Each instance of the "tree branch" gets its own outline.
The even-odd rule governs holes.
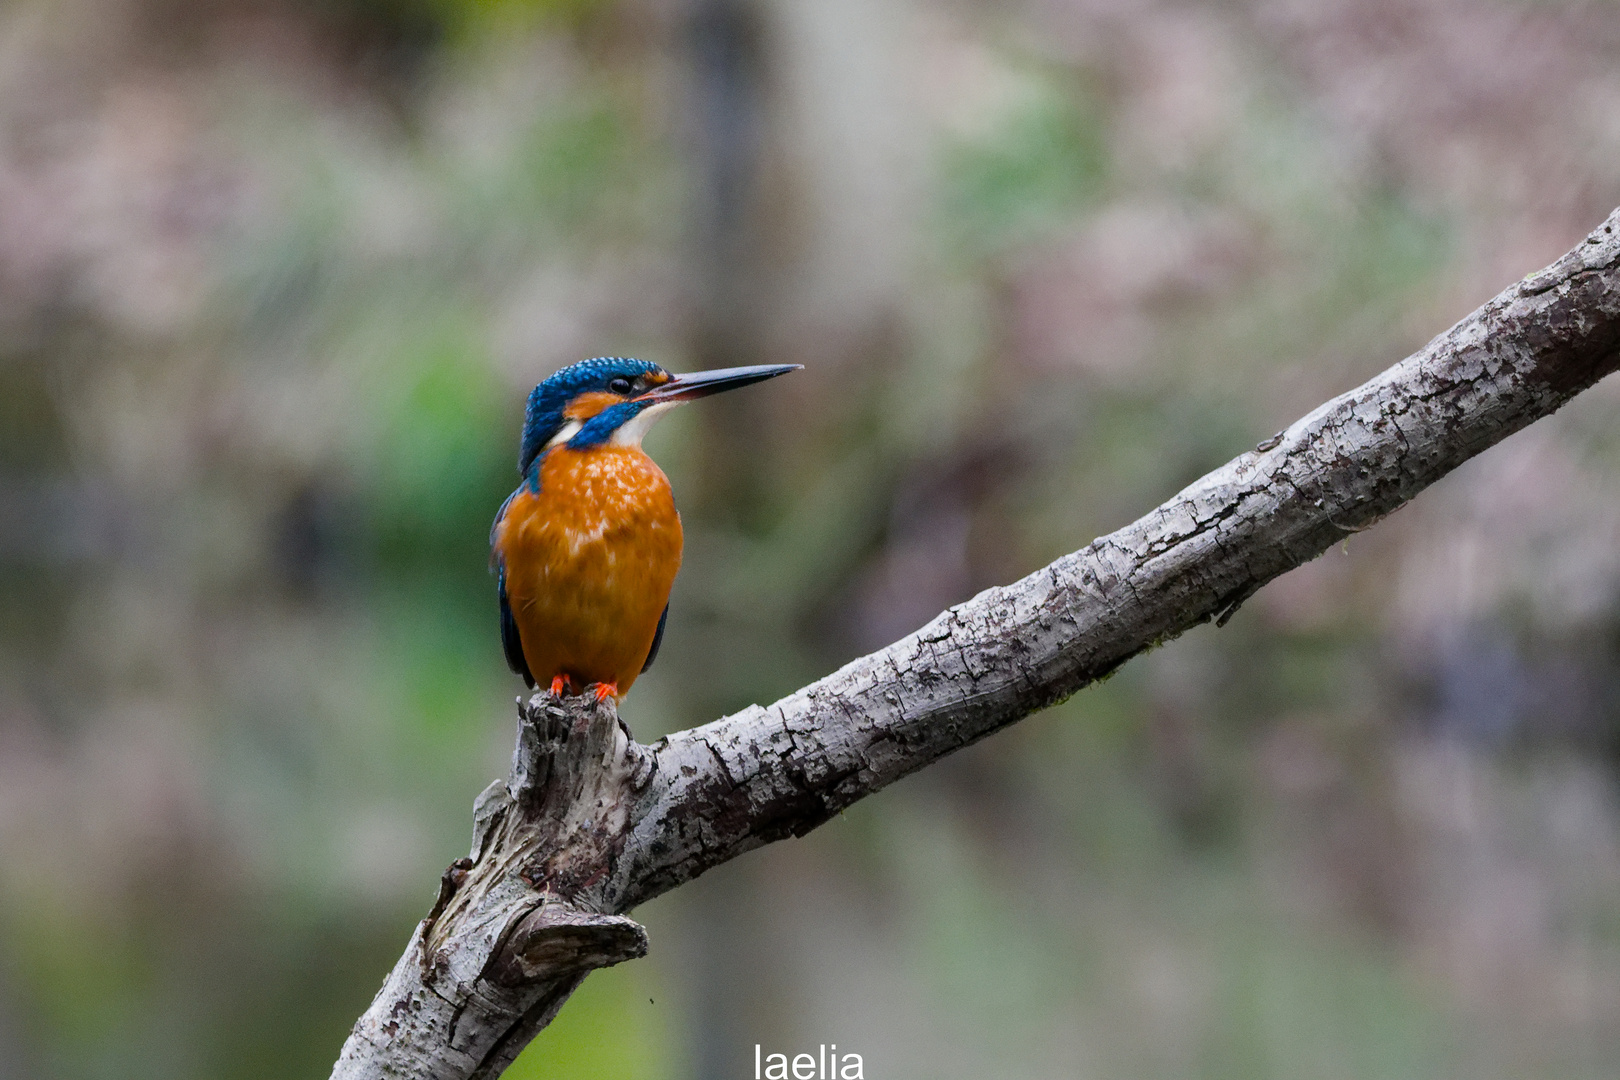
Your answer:
[[[1213,618],[1223,622],[1260,586],[1395,510],[1462,462],[1559,407],[1620,365],[1620,213],[1619,209],[1570,254],[1506,290],[1418,352],[1204,477],[1143,518],[1009,586],[994,588],[942,614],[924,628],[767,707],[755,707],[643,747],[632,740],[610,704],[537,695],[522,707],[511,779],[491,785],[476,803],[473,851],[446,871],[438,902],[342,1050],[333,1078],[414,1077],[456,1080],[495,1077],[554,1015],[589,970],[645,954],[646,934],[621,913],[755,847],[809,831],[861,797],[1077,691],[1146,649]]]

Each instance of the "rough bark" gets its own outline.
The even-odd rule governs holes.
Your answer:
[[[537,695],[522,707],[512,777],[487,789],[476,805],[473,851],[446,871],[438,902],[344,1047],[333,1077],[493,1078],[546,1023],[589,970],[644,954],[645,934],[623,912],[743,852],[816,827],[838,811],[906,774],[1068,696],[1144,650],[1212,618],[1224,622],[1258,587],[1388,514],[1462,462],[1555,409],[1620,365],[1620,214],[1619,209],[1574,251],[1506,290],[1409,358],[1315,411],[1193,484],[1145,517],[1009,586],[994,588],[942,614],[924,628],[767,707],[756,706],[643,748],[630,738],[610,704]]]

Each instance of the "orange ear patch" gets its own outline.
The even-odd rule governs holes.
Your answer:
[[[598,391],[581,394],[568,403],[563,414],[566,419],[584,422],[594,417],[610,406],[623,402],[625,398],[610,392]]]

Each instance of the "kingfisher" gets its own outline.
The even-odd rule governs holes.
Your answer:
[[[536,386],[528,398],[519,456],[520,485],[503,503],[491,528],[491,563],[497,579],[501,639],[507,663],[532,688],[545,679],[556,696],[575,688],[592,690],[598,700],[622,697],[657,656],[667,620],[669,595],[683,556],[682,526],[667,476],[641,448],[642,439],[657,419],[679,404],[779,376],[802,365],[760,365],[672,375],[657,364],[633,358],[599,357],[566,366]]]

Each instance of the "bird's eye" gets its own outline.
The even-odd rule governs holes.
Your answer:
[[[627,395],[633,390],[633,382],[628,378],[621,376],[613,379],[608,383],[608,389],[616,394]]]

